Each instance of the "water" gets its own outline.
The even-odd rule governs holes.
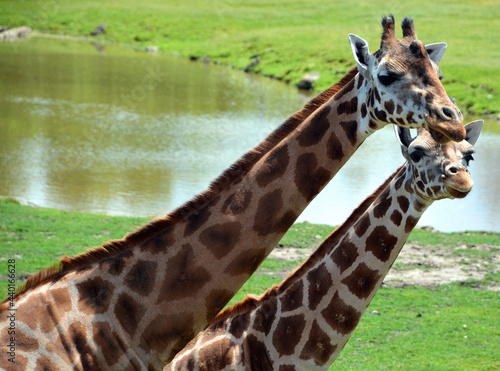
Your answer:
[[[293,88],[277,82],[225,68],[148,54],[114,46],[35,38],[24,42],[13,44],[0,43],[0,195],[26,200],[45,207],[119,215],[163,215],[204,189],[216,176],[310,99]],[[404,162],[391,126],[369,138],[326,188],[298,219],[335,225],[341,223],[357,205]],[[477,154],[471,168],[476,185],[470,195],[462,200],[445,200],[437,202],[426,212],[420,223],[443,231],[482,230],[500,231],[500,221],[497,215],[500,208],[500,170],[493,165],[499,162],[500,126],[497,122],[488,122],[476,146]]]

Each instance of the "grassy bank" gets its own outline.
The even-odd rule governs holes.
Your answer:
[[[499,366],[500,330],[498,326],[498,309],[500,305],[500,294],[487,288],[492,285],[499,286],[500,273],[490,273],[480,280],[470,280],[427,288],[412,286],[402,288],[392,287],[381,288],[334,367],[343,370],[378,370],[382,369],[429,370],[490,370]],[[7,267],[7,259],[15,259],[18,285],[28,275],[55,263],[64,254],[73,255],[109,240],[118,238],[145,223],[146,218],[133,218],[77,213],[23,206],[9,199],[0,199],[0,277],[5,278]],[[416,229],[410,236],[409,242],[427,248],[433,254],[444,254],[451,251],[462,259],[470,258],[465,263],[487,264],[498,255],[500,243],[500,233],[473,232],[455,233],[450,234]],[[248,293],[259,294],[272,285],[281,281],[282,277],[295,268],[307,256],[306,252],[300,260],[267,259],[232,301],[240,300]],[[281,248],[292,247],[305,250],[316,247],[332,230],[331,226],[300,223],[294,225],[281,241]],[[470,246],[490,246],[490,249],[455,249],[458,245]],[[0,295],[5,298],[7,290],[7,281],[3,279],[0,283]],[[426,273],[425,263],[422,267],[422,274]]]
[[[441,65],[445,78],[443,82],[449,94],[456,97],[462,110],[469,113],[483,114],[500,112],[500,79],[490,78],[500,75],[500,57],[498,21],[500,8],[497,2],[486,0],[430,1],[389,2],[382,0],[356,2],[342,0],[331,2],[308,2],[304,0],[266,1],[217,0],[213,2],[199,0],[177,1],[144,0],[138,5],[137,1],[125,0],[117,1],[47,0],[1,1],[0,24],[9,26],[28,25],[41,32],[80,36],[88,36],[97,25],[104,23],[108,26],[105,34],[94,39],[129,44],[141,47],[157,45],[162,53],[188,58],[200,59],[208,56],[210,61],[243,69],[250,63],[252,55],[264,51],[269,52],[260,55],[261,63],[253,68],[254,72],[275,77],[294,84],[308,71],[318,71],[321,76],[314,88],[322,90],[338,80],[346,69],[354,65],[347,39],[347,33],[356,33],[368,41],[373,52],[378,48],[381,32],[380,17],[392,12],[399,23],[406,14],[414,17],[419,38],[426,43],[445,41],[449,46]]]

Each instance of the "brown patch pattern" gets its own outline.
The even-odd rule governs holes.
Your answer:
[[[264,332],[267,336],[271,329],[273,323],[276,317],[277,307],[277,299],[273,297],[260,305],[255,314],[255,317],[253,327],[256,331]]]
[[[228,331],[231,334],[236,338],[239,339],[248,328],[250,319],[250,314],[249,312],[245,312],[235,316],[235,317],[230,320]]]
[[[372,252],[375,257],[384,262],[386,262],[390,257],[392,251],[396,245],[398,238],[390,234],[385,226],[376,226],[366,241],[366,251]]]
[[[229,339],[224,338],[216,342],[206,344],[200,349],[199,353],[200,365],[199,363],[200,370],[204,370],[217,371],[222,370],[228,365],[232,363],[233,353],[234,349],[231,345]]]
[[[252,197],[252,192],[249,190],[245,190],[240,188],[234,193],[229,196],[224,203],[221,210],[223,214],[230,215],[238,215],[244,212],[250,204]]]
[[[175,267],[175,269],[166,269],[159,298],[157,303],[164,301],[169,301],[182,299],[194,295],[197,291],[203,287],[210,278],[209,272],[202,266],[203,262],[198,262],[195,257],[193,249],[190,244],[185,244],[182,248],[176,255],[170,258],[168,267]]]
[[[286,295],[282,296],[280,300],[281,302],[281,310],[284,314],[284,312],[292,311],[302,306],[303,298],[303,280],[298,280],[286,291]]]
[[[229,301],[234,295],[232,292],[224,289],[212,289],[208,295],[206,300],[207,316],[207,321],[211,321]]]
[[[79,283],[75,285],[78,291],[79,296],[78,301],[78,306],[81,311],[86,314],[103,313],[107,311],[113,294],[114,288],[111,283],[99,277],[96,277]]]
[[[288,144],[283,144],[272,151],[265,157],[262,165],[256,177],[257,184],[262,188],[266,187],[268,185],[273,181],[278,179],[282,177],[286,170],[288,166],[290,157],[288,153]]]
[[[294,178],[294,182],[301,194],[303,195],[307,202],[311,201],[329,181],[331,177],[331,173],[324,167],[318,167],[318,162],[314,153],[304,153],[297,159],[295,176]]]
[[[327,153],[328,157],[335,161],[338,161],[342,159],[345,155],[342,148],[342,144],[338,138],[335,132],[332,132],[329,139],[327,143]]]
[[[357,139],[357,132],[358,124],[356,120],[352,120],[350,121],[342,121],[340,124],[344,131],[348,139],[353,147],[356,143]]]
[[[105,361],[108,367],[110,367],[116,364],[121,356],[126,352],[127,346],[121,342],[120,337],[111,329],[110,325],[106,322],[96,321],[98,322],[93,322],[93,337],[96,343],[101,350],[104,356]]]
[[[342,300],[337,291],[328,306],[321,312],[322,316],[332,329],[343,335],[347,335],[355,329],[360,319],[361,315],[354,307],[348,305]]]
[[[277,219],[280,212],[282,212],[283,204],[282,194],[282,190],[278,189],[273,191],[268,192],[266,195],[262,196],[258,203],[256,215],[255,216],[253,228],[259,235],[264,236],[274,232],[274,224]]]
[[[254,370],[270,371],[274,371],[274,363],[271,359],[269,353],[265,344],[260,341],[251,333],[245,340],[247,347],[243,346],[243,349],[248,349],[250,354],[244,354],[244,356],[249,358],[249,369]]]
[[[131,269],[125,278],[125,283],[130,289],[143,296],[149,295],[154,286],[156,275],[157,263],[153,261],[147,261],[141,260],[136,263]]]
[[[134,336],[137,329],[138,324],[145,310],[145,307],[134,299],[129,295],[125,293],[121,293],[116,303],[114,312],[117,319],[120,324],[125,331],[130,337]]]
[[[373,214],[376,218],[380,218],[385,216],[390,206],[391,206],[392,200],[390,196],[390,189],[388,188],[378,197],[381,199],[376,205],[373,210]]]
[[[254,249],[249,251],[243,251],[224,269],[224,273],[235,276],[237,275],[244,274],[248,276],[252,274],[259,266],[265,257],[265,250],[263,249],[258,250]]]
[[[236,245],[240,241],[241,227],[241,222],[229,222],[221,224],[216,224],[202,231],[199,238],[200,242],[218,259],[221,259],[227,255]]]
[[[304,127],[297,137],[297,140],[300,146],[306,147],[318,144],[322,139],[330,127],[330,123],[328,119],[331,109],[329,105],[325,105],[317,111],[311,118],[311,120],[308,125]]]
[[[196,212],[187,217],[187,221],[186,226],[184,232],[184,237],[188,237],[198,230],[210,217],[211,213],[207,205],[202,208]]]
[[[351,274],[342,280],[342,283],[346,285],[350,291],[360,299],[366,299],[372,293],[375,288],[378,281],[381,276],[378,271],[370,269],[365,263],[361,263]]]
[[[355,232],[358,237],[362,237],[370,226],[371,225],[371,221],[369,215],[365,214],[361,218],[354,226],[354,230]]]
[[[273,344],[275,348],[281,356],[293,354],[296,346],[300,340],[305,326],[305,322],[304,315],[299,314],[287,317],[282,317],[279,321],[273,334]]]
[[[390,219],[395,225],[399,227],[402,221],[402,215],[398,210],[394,210],[390,217]]]
[[[325,294],[329,291],[333,283],[331,275],[328,271],[325,263],[323,263],[315,268],[309,271],[307,275],[307,279],[309,284],[308,291],[308,295],[309,307],[313,312],[317,307],[323,298]]]
[[[347,235],[341,242],[333,251],[331,254],[332,261],[339,267],[341,273],[350,267],[356,260],[359,255],[356,245],[351,242]]]
[[[330,342],[330,338],[321,328],[315,319],[312,325],[311,330],[309,334],[309,338],[301,352],[300,358],[304,360],[313,360],[316,365],[325,365],[328,361],[331,356],[335,351],[338,345],[332,345]]]

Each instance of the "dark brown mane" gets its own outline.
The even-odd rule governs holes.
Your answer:
[[[403,169],[404,165],[396,170],[377,190],[363,201],[352,213],[344,223],[334,230],[316,250],[312,254],[308,259],[284,280],[279,284],[272,287],[259,297],[253,295],[249,295],[243,300],[228,308],[220,313],[212,320],[208,326],[214,325],[240,313],[252,310],[261,303],[269,299],[278,295],[283,292],[299,279],[308,271],[323,257],[331,247],[338,243],[359,218],[364,214],[377,198],[397,176]]]
[[[358,72],[356,67],[348,72],[338,83],[324,91],[306,104],[303,109],[291,116],[265,139],[254,148],[246,153],[212,182],[207,189],[166,216],[154,220],[137,230],[126,235],[123,239],[106,242],[102,246],[94,248],[73,257],[64,256],[60,262],[49,268],[44,269],[30,276],[25,283],[16,290],[16,297],[42,284],[59,279],[68,272],[75,270],[82,270],[94,263],[113,256],[133,247],[143,243],[157,234],[165,231],[198,211],[210,202],[222,191],[235,181],[243,176],[267,153],[271,150],[317,109],[355,78]],[[5,309],[6,298],[0,305],[0,311]]]

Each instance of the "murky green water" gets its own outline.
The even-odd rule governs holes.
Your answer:
[[[157,56],[113,46],[101,46],[78,42],[35,38],[21,43],[0,45],[0,195],[23,199],[42,206],[73,210],[125,215],[157,215],[168,212],[205,188],[214,177],[309,100],[287,85],[224,68]],[[386,128],[369,139],[299,219],[330,224],[340,224],[354,208],[403,162],[391,128]],[[500,170],[493,165],[499,162],[500,126],[497,122],[489,122],[477,145],[477,161],[471,166],[476,185],[467,199],[437,202],[427,212],[420,224],[431,225],[441,230],[500,230],[500,220],[497,215],[500,208]]]

